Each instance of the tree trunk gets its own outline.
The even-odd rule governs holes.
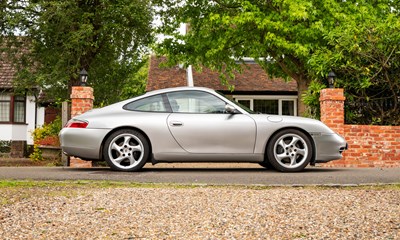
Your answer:
[[[298,109],[298,116],[304,116],[304,115],[306,111],[306,106],[303,101],[302,99],[302,95],[307,91],[309,83],[309,81],[303,77],[299,77],[301,78],[297,79],[298,91],[298,105],[297,103]]]
[[[288,67],[286,62],[284,60],[286,59],[282,59],[279,61],[277,61],[277,63],[280,67],[284,73],[285,73],[297,82],[298,93],[297,110],[297,115],[300,116],[304,116],[304,115],[306,111],[306,106],[302,100],[302,96],[307,90],[310,82],[307,77],[307,73],[304,73],[305,69],[303,65],[302,67],[301,61],[296,58],[292,56],[293,57],[289,57],[291,62],[296,64],[297,66],[297,70],[294,70]],[[276,58],[279,59],[279,57]]]

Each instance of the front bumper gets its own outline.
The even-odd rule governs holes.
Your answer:
[[[334,160],[338,160],[342,158],[342,152],[348,149],[348,145],[344,138],[336,133],[331,133],[333,134],[317,134],[313,135],[313,137],[316,148],[315,162],[317,163],[328,162]]]

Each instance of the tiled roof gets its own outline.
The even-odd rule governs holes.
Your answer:
[[[14,75],[16,71],[15,70],[12,66],[10,62],[8,62],[2,58],[0,55],[0,88],[12,88],[13,86],[13,81]]]
[[[171,68],[163,68],[158,65],[163,62],[167,58],[158,58],[154,56],[150,56],[150,63],[148,79],[146,90],[149,91],[166,88],[173,87],[187,86],[186,73],[186,69],[183,69],[178,66]]]
[[[242,73],[235,75],[235,79],[230,81],[229,83],[235,86],[234,90],[240,92],[253,92],[257,91],[264,92],[297,92],[297,83],[294,81],[286,82],[282,79],[269,77],[259,65],[255,64],[248,64]],[[165,68],[159,67],[159,64],[167,59],[164,57],[158,58],[151,55],[148,81],[146,90],[148,91],[165,88],[183,86],[187,86],[187,73],[185,68],[181,68],[178,66],[171,68]],[[194,86],[206,87],[218,90],[228,90],[228,88],[220,83],[219,74],[204,67],[201,73],[193,70],[193,78]]]

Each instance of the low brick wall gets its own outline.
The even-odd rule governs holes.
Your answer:
[[[344,125],[344,136],[349,144],[349,150],[345,152],[345,161],[344,159],[345,166],[356,167],[400,167],[400,126],[381,126],[359,125]]]
[[[384,126],[362,125],[350,125],[344,124],[344,99],[343,89],[322,89],[320,98],[321,104],[321,121],[343,136],[347,141],[349,145],[349,149],[345,151],[343,159],[337,161],[333,161],[328,164],[331,166],[350,167],[400,167],[400,126]]]
[[[26,157],[27,149],[27,142],[25,141],[12,141],[11,144],[10,156],[14,158],[22,158]]]

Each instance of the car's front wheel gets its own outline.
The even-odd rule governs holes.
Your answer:
[[[147,161],[149,156],[150,150],[149,144],[147,140],[140,132],[130,129],[123,129],[115,132],[110,135],[107,139],[104,146],[103,150],[103,154],[105,159],[108,164],[113,170],[126,171],[135,171],[141,169]]]
[[[259,165],[265,168],[269,169],[273,169],[273,170],[275,169],[273,165],[272,165],[268,159],[267,157],[264,161],[259,163]]]
[[[267,153],[268,159],[271,165],[276,169],[280,171],[287,172],[294,172],[303,170],[307,166],[311,159],[313,154],[312,148],[312,144],[308,136],[302,132],[298,130],[292,129],[286,129],[275,134],[271,139],[267,147]]]

